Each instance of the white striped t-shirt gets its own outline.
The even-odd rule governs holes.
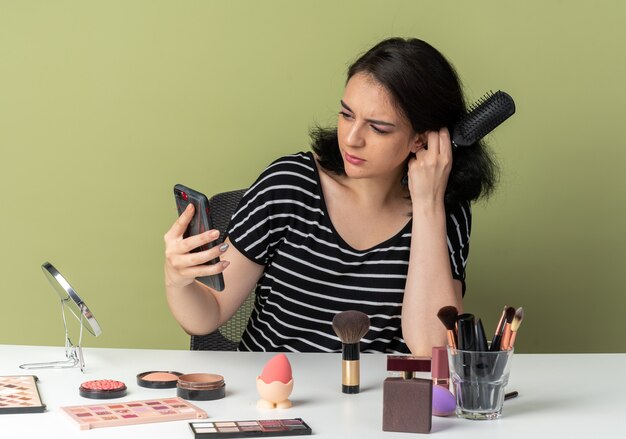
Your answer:
[[[341,352],[341,343],[332,328],[332,319],[339,311],[358,310],[370,316],[371,326],[361,344],[361,350],[365,352],[409,353],[401,332],[401,311],[407,272],[411,237],[411,220],[393,237],[367,250],[355,250],[345,243],[335,230],[329,218],[321,189],[319,177],[312,153],[300,153],[279,158],[267,168],[245,194],[230,224],[228,234],[233,245],[250,260],[266,266],[255,292],[255,305],[239,346],[239,350],[313,352]],[[448,244],[453,277],[463,281],[468,253],[471,216],[469,205],[465,204],[447,215]]]

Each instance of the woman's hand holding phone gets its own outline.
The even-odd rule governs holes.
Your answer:
[[[189,203],[183,212],[164,236],[165,246],[165,282],[167,287],[182,288],[192,283],[195,279],[218,275],[229,265],[228,261],[221,261],[214,264],[205,264],[210,261],[218,258],[227,248],[227,243],[217,247],[208,245],[219,239],[219,230],[209,230],[196,235],[192,235],[186,238],[184,236],[195,214],[194,204]],[[201,246],[209,246],[207,250],[191,252]]]

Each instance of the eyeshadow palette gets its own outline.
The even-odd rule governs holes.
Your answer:
[[[197,439],[229,438],[252,437],[286,436],[301,435],[311,435],[313,430],[300,418],[293,418],[290,419],[254,420],[248,421],[225,421],[203,422],[193,422],[189,423],[191,429]]]
[[[85,430],[95,428],[159,422],[192,419],[204,419],[208,417],[205,411],[178,397],[171,398],[88,405],[64,407],[61,408],[71,419],[78,423],[81,430]]]
[[[42,402],[37,385],[38,377],[31,375],[24,376],[0,376],[0,414],[31,413],[40,413],[45,411],[45,406]]]

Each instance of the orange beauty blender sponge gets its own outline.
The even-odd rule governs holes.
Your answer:
[[[287,357],[282,353],[276,355],[268,361],[262,371],[261,375],[257,377],[256,383],[258,392],[261,398],[257,403],[257,407],[261,409],[275,409],[273,408],[285,409],[291,407],[292,403],[288,398],[292,391],[293,387],[292,369]]]
[[[276,355],[265,364],[260,377],[265,383],[269,384],[275,381],[279,381],[286,384],[292,379],[292,371],[291,366],[285,354],[281,353]]]

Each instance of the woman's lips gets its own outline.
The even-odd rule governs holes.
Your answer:
[[[362,159],[351,155],[346,152],[345,155],[345,160],[351,164],[355,165],[359,165],[365,162],[366,161]]]

